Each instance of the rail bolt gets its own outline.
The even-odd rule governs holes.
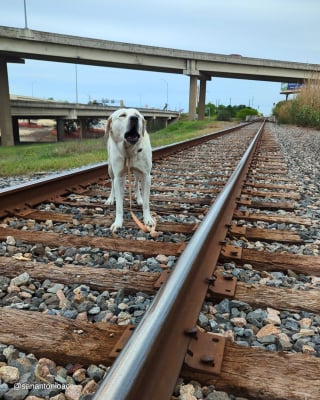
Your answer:
[[[184,332],[185,335],[193,338],[197,338],[197,333],[198,331],[196,327],[194,327],[192,328],[186,329]]]
[[[209,356],[202,356],[200,359],[200,361],[201,363],[213,366],[215,365],[214,358],[215,357],[211,356],[207,355]]]

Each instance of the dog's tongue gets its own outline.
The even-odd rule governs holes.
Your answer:
[[[133,129],[134,130],[131,130],[127,132],[126,131],[125,138],[129,143],[134,144],[139,140],[139,134]]]

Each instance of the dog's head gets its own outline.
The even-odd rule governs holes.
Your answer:
[[[114,112],[108,119],[107,124],[106,133],[113,136],[113,138],[117,143],[123,140],[130,145],[134,145],[139,142],[140,138],[145,134],[145,122],[144,118],[140,112],[135,109],[130,108],[126,109],[120,109]]]

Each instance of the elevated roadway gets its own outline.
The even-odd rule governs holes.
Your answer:
[[[0,84],[5,94],[0,100],[0,129],[7,131],[6,123],[1,122],[10,111],[9,102],[9,93],[6,89],[7,74],[6,63],[26,59],[32,59],[80,64],[103,66],[183,74],[190,76],[189,107],[189,118],[193,119],[196,110],[198,81],[200,81],[199,106],[199,118],[203,118],[205,101],[206,81],[214,77],[220,77],[279,82],[302,82],[320,72],[320,66],[316,64],[310,64],[245,57],[238,55],[228,55],[182,50],[117,42],[44,32],[25,29],[0,26]]]
[[[22,118],[32,118],[36,119],[43,118],[55,118],[60,117],[66,119],[91,118],[107,118],[119,107],[113,106],[106,106],[91,104],[80,104],[64,102],[60,102],[44,99],[26,98],[22,98],[19,96],[11,96],[11,112],[12,116]],[[147,120],[150,119],[162,118],[168,120],[175,119],[179,116],[179,112],[175,111],[146,108],[138,108]]]
[[[64,120],[78,120],[80,124],[80,136],[82,137],[85,133],[88,119],[106,119],[119,107],[97,105],[93,104],[79,104],[63,102],[55,102],[57,101],[10,95],[11,101],[10,100],[13,129],[14,143],[17,144],[20,142],[18,119],[52,119],[56,120],[58,141],[63,140],[64,132]],[[167,126],[168,121],[173,121],[179,117],[179,112],[173,111],[144,108],[139,108],[139,110],[144,116],[148,123],[148,128],[149,132],[162,128]]]

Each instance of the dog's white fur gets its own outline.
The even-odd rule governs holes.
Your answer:
[[[112,181],[111,193],[107,201],[108,206],[112,204],[116,201],[116,218],[110,229],[114,232],[123,225],[123,210],[124,188],[128,165],[135,177],[135,186],[134,190],[137,203],[143,207],[143,220],[145,225],[151,228],[156,225],[150,213],[149,202],[151,180],[152,156],[152,150],[148,134],[146,130],[144,118],[138,110],[134,109],[123,109],[116,110],[108,119],[106,129],[108,156],[108,171]],[[139,185],[140,180],[142,194],[141,196]]]

